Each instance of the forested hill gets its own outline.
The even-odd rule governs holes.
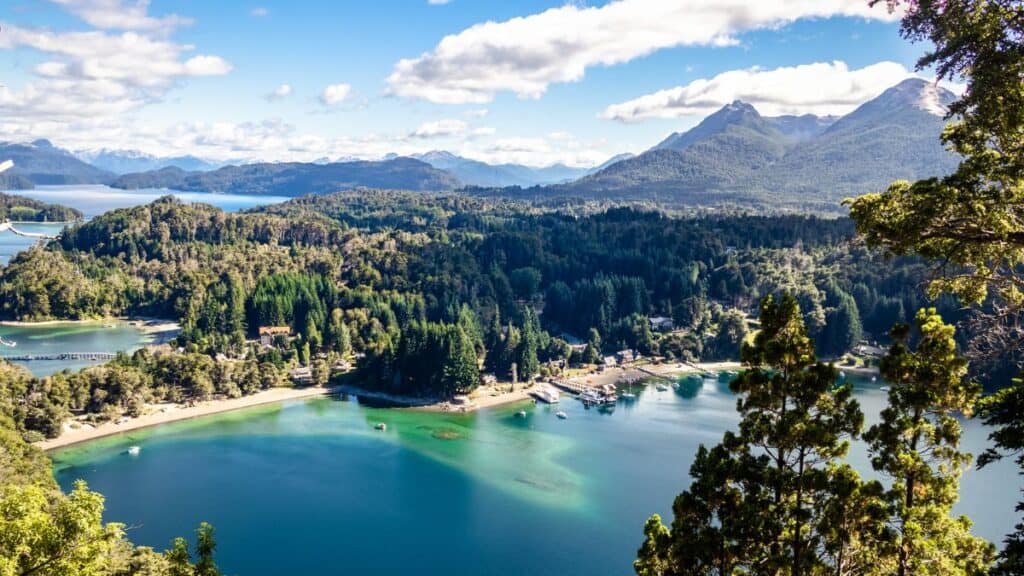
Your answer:
[[[573,197],[593,199],[655,200],[666,205],[731,205],[837,211],[843,198],[885,189],[892,181],[947,175],[957,165],[957,158],[945,150],[940,140],[946,107],[956,98],[952,93],[921,79],[909,79],[892,88],[840,119],[805,117],[764,118],[749,104],[735,102],[714,113],[688,132],[674,134],[648,152],[620,162],[570,184],[523,191],[507,190],[506,195],[544,198]]]
[[[32,199],[20,196],[0,193],[0,222],[5,220],[39,222],[68,222],[81,220],[83,216],[81,212],[75,209],[60,205],[48,204]]]
[[[324,164],[302,163],[262,163],[225,167],[207,172],[189,172],[173,167],[156,171],[124,175],[116,179],[110,186],[124,189],[165,188],[183,191],[260,195],[297,196],[308,194],[323,194],[358,188],[389,188],[419,191],[447,191],[461,187],[461,182],[455,177],[424,162],[410,158],[395,158],[382,161],[359,161]]]

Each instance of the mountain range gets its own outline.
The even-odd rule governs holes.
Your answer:
[[[462,187],[462,183],[449,173],[435,168],[424,162],[411,158],[400,157],[389,160],[344,162],[324,164],[306,163],[256,163],[237,166],[227,166],[211,171],[186,171],[174,166],[155,171],[122,175],[111,183],[112,187],[124,189],[163,188],[192,192],[208,192],[257,195],[296,196],[307,194],[321,194],[362,187],[424,191],[445,191]]]
[[[494,165],[458,156],[446,151],[432,151],[424,154],[415,154],[411,157],[427,163],[439,169],[447,171],[468,186],[489,187],[510,187],[515,186],[526,187],[569,182],[590,173],[593,169],[568,167],[562,163],[540,168],[510,163]]]
[[[117,175],[91,165],[77,158],[67,151],[57,147],[47,140],[37,140],[29,143],[0,142],[0,159],[14,161],[14,167],[0,175],[0,189],[29,189],[36,185],[104,184],[112,182]]]
[[[958,159],[944,148],[939,137],[945,125],[947,107],[956,95],[922,79],[907,79],[844,116],[762,116],[753,105],[736,100],[713,113],[690,130],[674,133],[637,157],[625,153],[589,170],[557,164],[542,169],[516,164],[489,164],[439,150],[407,157],[391,155],[380,161],[322,159],[312,163],[255,163],[214,168],[210,163],[194,157],[159,158],[140,153],[107,150],[75,156],[43,140],[25,144],[0,143],[0,159],[13,159],[16,167],[0,176],[0,189],[28,188],[36,184],[108,184],[122,189],[165,188],[192,191],[292,196],[363,187],[391,188],[424,191],[466,190],[481,194],[548,199],[570,198],[655,201],[670,205],[733,205],[835,209],[842,198],[883,189],[894,180],[938,176],[954,170]]]
[[[959,160],[944,148],[939,138],[945,124],[946,107],[957,98],[953,93],[921,79],[907,79],[843,117],[787,116],[773,118],[761,116],[754,107],[738,100],[713,113],[689,131],[673,134],[651,149],[635,158],[627,159],[568,184],[545,188],[546,197],[558,196],[614,199],[655,199],[662,203],[685,205],[744,204],[811,207],[833,206],[845,197],[881,190],[897,179],[913,180],[952,172]]]
[[[102,149],[97,151],[84,151],[74,154],[81,160],[103,170],[119,175],[158,170],[170,167],[174,167],[187,171],[207,171],[216,169],[223,165],[205,160],[191,155],[172,157],[159,157],[133,150],[118,150]]]

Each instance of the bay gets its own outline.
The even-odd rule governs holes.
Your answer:
[[[92,353],[96,352],[113,353],[122,351],[131,352],[151,342],[153,337],[126,323],[85,322],[81,323],[52,323],[18,326],[0,326],[0,337],[5,342],[18,344],[13,347],[0,345],[0,358],[29,355],[50,355],[66,353]],[[28,369],[34,376],[44,377],[66,369],[76,371],[101,361],[77,360],[49,360],[13,361]]]
[[[629,574],[646,518],[655,511],[670,519],[672,498],[688,485],[688,469],[698,445],[718,443],[724,430],[736,424],[735,399],[724,382],[711,378],[677,392],[644,388],[633,403],[620,403],[612,413],[589,410],[565,395],[559,407],[525,404],[461,415],[377,409],[349,401],[321,399],[258,408],[139,431],[54,452],[55,476],[66,490],[80,477],[107,497],[107,519],[128,523],[130,538],[139,543],[165,549],[175,535],[190,535],[199,521],[211,521],[217,528],[218,560],[225,573],[254,576],[277,574],[505,574],[558,575]],[[973,517],[979,535],[998,541],[1013,526],[1019,479],[1009,462],[965,474],[959,511]],[[857,380],[857,396],[870,422],[876,420],[886,398],[877,383]],[[984,448],[986,430],[976,421],[966,421],[964,443],[975,454]],[[867,470],[863,446],[854,446],[850,461]],[[125,453],[132,444],[142,448],[137,457]],[[373,429],[378,421],[388,424],[385,433]],[[555,417],[557,409],[568,412],[566,421]],[[519,409],[528,411],[527,418],[515,417]]]

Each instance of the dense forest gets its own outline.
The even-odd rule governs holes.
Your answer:
[[[64,206],[44,203],[25,197],[0,193],[0,221],[6,220],[28,222],[71,222],[81,220],[83,216],[78,210]]]
[[[244,213],[230,214],[209,206],[163,198],[149,205],[115,211],[68,229],[59,241],[19,254],[0,274],[0,316],[20,320],[77,319],[141,314],[180,320],[187,373],[169,380],[161,358],[128,358],[83,374],[50,378],[25,425],[46,435],[58,434],[60,418],[70,411],[114,417],[146,401],[247,393],[269,385],[257,373],[280,379],[289,367],[310,365],[319,381],[326,381],[335,362],[356,360],[363,385],[390,393],[437,398],[472,390],[484,372],[526,380],[570,364],[597,363],[603,355],[622,350],[691,361],[735,358],[758,302],[767,294],[786,292],[796,296],[821,356],[838,357],[865,338],[879,338],[927,302],[920,289],[926,269],[913,257],[884,261],[855,241],[850,220],[795,216],[714,215],[681,217],[624,207],[579,212],[541,210],[511,201],[492,202],[463,196],[366,191],[304,198]],[[293,335],[268,348],[254,344],[260,327],[287,326]],[[654,316],[672,319],[673,330],[651,328]],[[953,299],[937,302],[949,318],[957,317]]]

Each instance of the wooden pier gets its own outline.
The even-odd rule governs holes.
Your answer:
[[[102,352],[65,352],[67,353],[47,354],[4,355],[0,355],[0,359],[11,361],[23,362],[42,361],[62,361],[75,360],[98,361],[107,361],[115,359],[117,355],[116,353]]]
[[[549,379],[550,384],[564,391],[578,395],[582,393],[588,386],[582,383],[574,382],[566,379],[556,378]]]

